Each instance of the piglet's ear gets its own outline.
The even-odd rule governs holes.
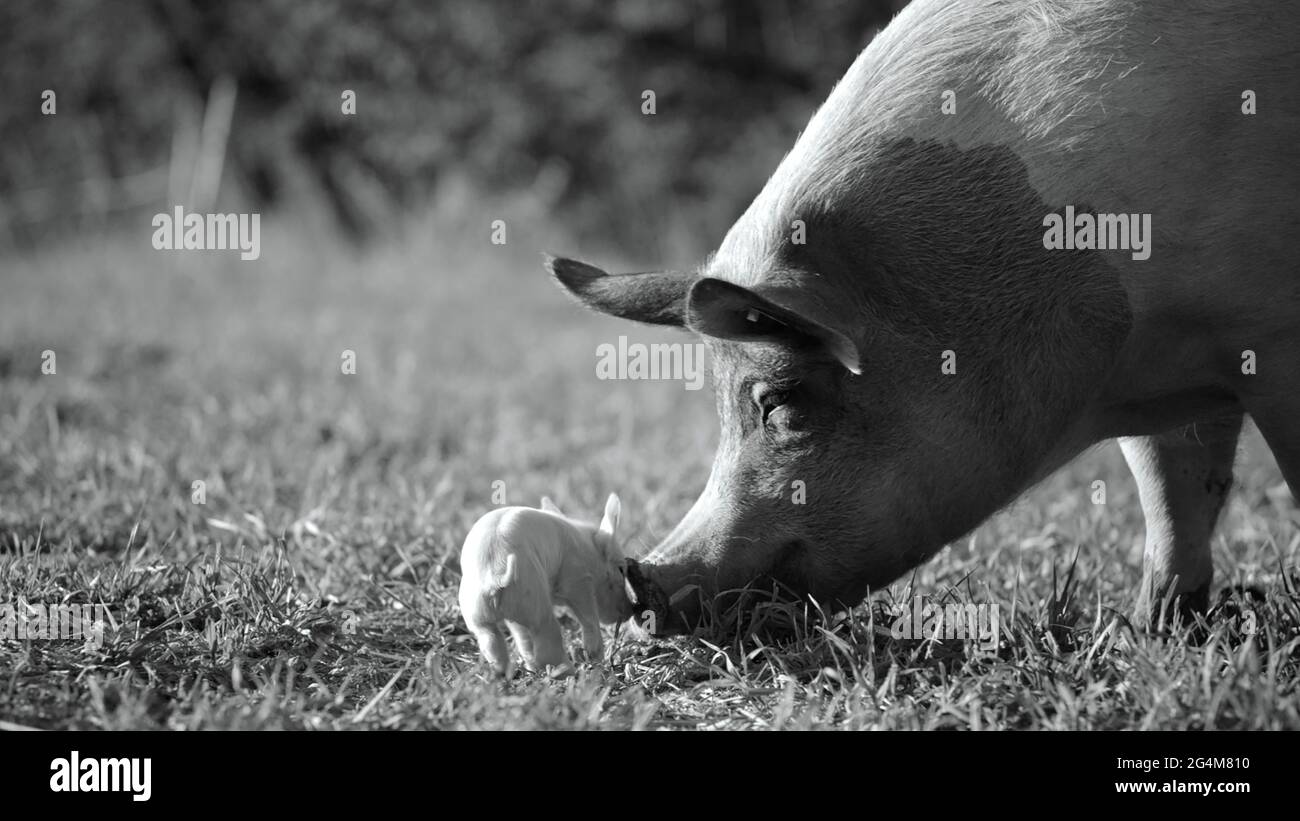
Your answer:
[[[562,516],[564,515],[558,506],[547,496],[542,496],[540,503],[540,510]]]
[[[599,527],[599,533],[608,539],[612,539],[616,531],[621,512],[621,503],[619,498],[616,493],[611,493],[607,500],[602,521]]]

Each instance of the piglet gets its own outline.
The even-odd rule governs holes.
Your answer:
[[[623,556],[615,537],[621,506],[617,494],[611,494],[606,502],[603,520],[598,527],[567,517],[545,496],[540,509],[517,506],[496,509],[482,516],[470,530],[462,547],[459,601],[463,617],[476,638],[482,654],[498,674],[509,677],[514,669],[501,627],[508,628],[528,670],[545,672],[548,666],[562,666],[568,661],[561,628],[554,611],[555,606],[567,607],[581,624],[584,648],[589,659],[600,659],[604,648],[599,624],[620,622],[632,616],[632,604],[625,591]]]

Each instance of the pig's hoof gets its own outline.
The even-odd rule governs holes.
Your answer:
[[[1235,585],[1220,590],[1217,603],[1211,610],[1208,617],[1214,623],[1225,623],[1240,635],[1253,636],[1258,630],[1258,618],[1257,607],[1262,606],[1268,599],[1258,586]]]
[[[1170,633],[1182,627],[1191,627],[1191,637],[1194,642],[1205,638],[1206,618],[1209,608],[1209,582],[1199,588],[1173,596],[1143,597],[1139,601],[1135,615],[1135,623],[1143,627],[1150,633]]]

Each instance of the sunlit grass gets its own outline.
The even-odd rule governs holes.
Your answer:
[[[1218,586],[1255,585],[1267,598],[1250,604],[1258,630],[1249,636],[1232,607],[1220,609],[1204,643],[1137,633],[1127,622],[1139,579],[1141,520],[1132,483],[1113,445],[1091,452],[971,535],[852,613],[816,619],[786,613],[794,629],[779,639],[744,633],[723,646],[692,637],[645,645],[616,639],[603,665],[583,665],[573,677],[491,680],[455,610],[459,543],[502,481],[509,504],[532,504],[549,494],[568,512],[595,518],[608,491],[621,493],[631,552],[646,551],[685,511],[705,479],[717,433],[711,396],[673,383],[602,382],[595,378],[595,345],[624,334],[646,341],[677,337],[584,313],[545,280],[540,251],[575,251],[526,220],[513,221],[508,245],[492,246],[487,216],[448,209],[410,226],[405,241],[356,253],[300,226],[264,221],[262,261],[242,264],[235,255],[154,252],[142,232],[6,261],[0,268],[0,601],[107,603],[118,623],[98,649],[71,642],[0,642],[0,720],[46,728],[1130,728],[1299,728],[1300,617],[1295,576],[1300,535],[1292,508],[1270,493],[1281,481],[1257,436],[1248,435],[1238,486],[1214,547]],[[998,647],[890,637],[885,605],[917,594],[999,606],[1005,622]],[[56,351],[58,374],[41,375],[43,350]],[[1093,480],[1107,482],[1107,504],[1090,502]],[[357,354],[357,374],[340,373],[345,349]],[[204,481],[205,504],[194,503],[195,481]]]

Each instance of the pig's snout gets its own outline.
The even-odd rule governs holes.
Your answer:
[[[643,565],[634,559],[626,559],[624,570],[626,592],[632,607],[632,614],[629,623],[629,631],[640,638],[656,637],[666,635],[669,615],[668,608],[668,598],[659,584],[652,578],[647,566]]]
[[[629,558],[624,567],[626,591],[633,608],[633,615],[629,622],[629,633],[638,638],[663,637],[690,631],[699,601],[696,584],[687,585],[683,579],[677,579],[675,583],[668,583],[677,568],[641,563]]]

